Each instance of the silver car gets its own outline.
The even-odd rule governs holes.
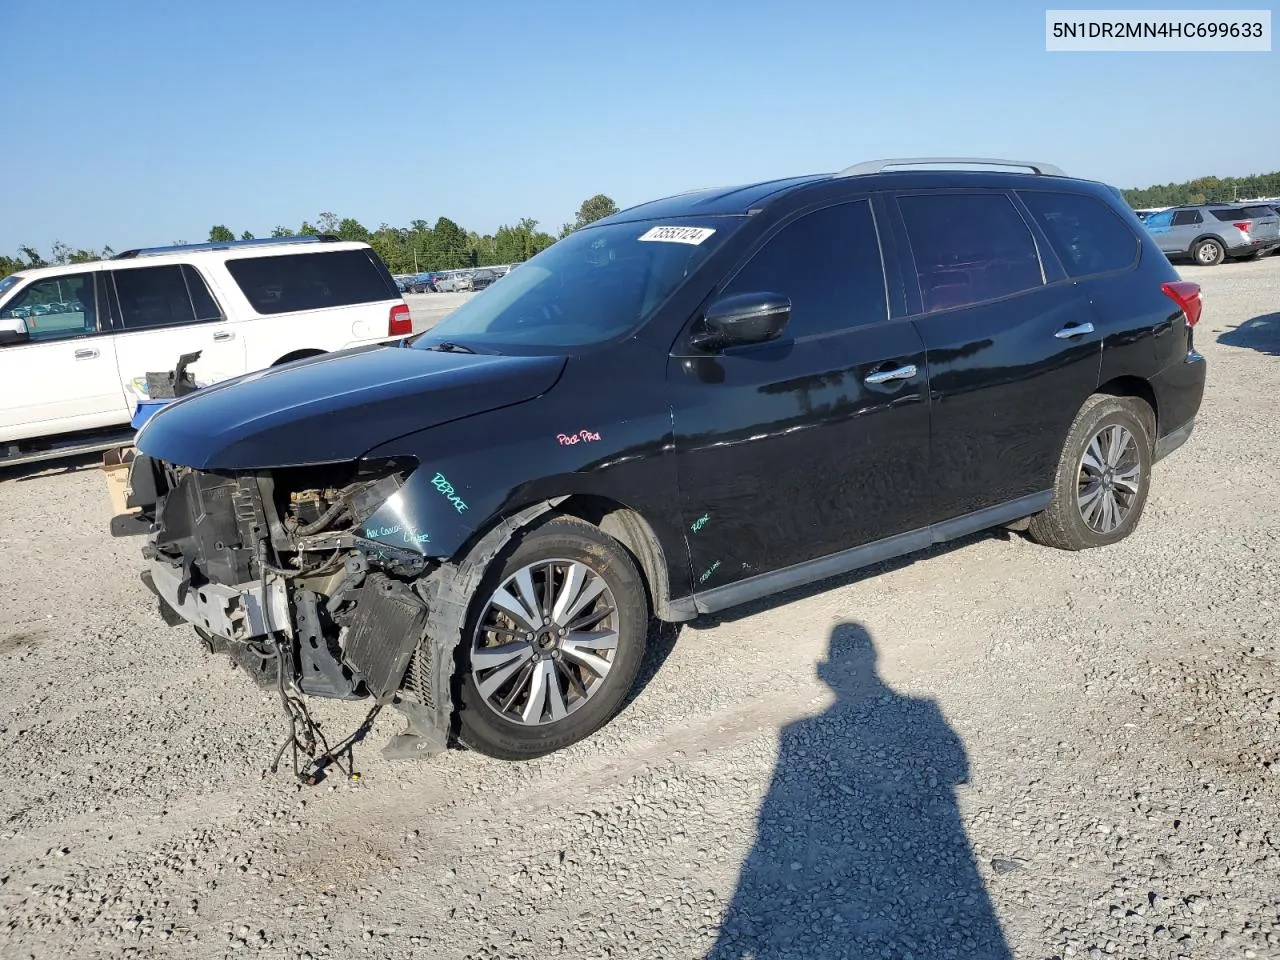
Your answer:
[[[466,272],[456,271],[444,274],[436,283],[437,292],[458,292],[472,289],[471,276]]]
[[[1240,205],[1206,204],[1174,207],[1148,216],[1144,224],[1167,257],[1189,257],[1200,265],[1218,265],[1225,259],[1253,259],[1271,252],[1280,246],[1280,217],[1272,207],[1259,204]]]

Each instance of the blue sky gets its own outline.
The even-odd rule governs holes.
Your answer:
[[[0,223],[0,253],[13,253],[19,243],[129,246],[204,238],[214,222],[260,234],[332,211],[373,226],[446,216],[482,233],[529,215],[553,233],[587,196],[604,191],[624,206],[685,189],[836,169],[861,159],[910,155],[983,155],[1048,160],[1074,174],[1132,187],[1205,175],[1237,175],[1280,169],[1279,53],[1046,53],[1043,5],[929,1],[870,5],[847,2],[515,0],[446,5],[423,0],[203,0],[126,0],[7,0],[0,30],[4,37],[6,199]]]

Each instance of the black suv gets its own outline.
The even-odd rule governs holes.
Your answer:
[[[1201,305],[1198,285],[1182,281],[1115,189],[1035,163],[963,161],[1006,170],[920,169],[926,161],[876,161],[832,173],[689,193],[633,207],[569,235],[417,338],[308,359],[199,390],[157,413],[138,435],[129,503],[143,518],[147,581],[168,623],[193,623],[208,647],[223,649],[282,694],[296,726],[304,696],[367,698],[397,706],[410,720],[401,748],[432,753],[455,741],[508,760],[543,755],[590,735],[618,710],[638,674],[650,619],[681,621],[998,525],[1027,530],[1037,542],[1070,550],[1111,545],[1135,529],[1147,497],[1153,464],[1188,438],[1203,395],[1205,362],[1192,343]]]

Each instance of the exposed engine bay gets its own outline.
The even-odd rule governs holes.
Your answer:
[[[374,700],[372,714],[390,704],[409,717],[410,731],[393,742],[392,755],[435,753],[444,748],[448,712],[437,691],[432,657],[424,651],[436,562],[416,550],[371,539],[363,522],[395,495],[417,463],[393,460],[233,473],[195,470],[139,456],[132,466],[129,506],[139,508],[148,527],[143,580],[159,599],[161,615],[169,625],[192,624],[209,651],[224,651],[262,686],[279,690],[288,732],[271,769],[292,749],[295,775],[312,783],[325,765],[342,762],[306,711],[305,696]]]

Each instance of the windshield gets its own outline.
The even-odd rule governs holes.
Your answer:
[[[23,276],[16,274],[12,274],[0,279],[0,297],[2,297],[10,291],[15,286],[23,280]]]
[[[742,223],[741,218],[685,219],[631,222],[583,229],[565,237],[477,295],[414,343],[417,348],[430,348],[444,340],[485,347],[569,347],[600,343],[633,331]]]

